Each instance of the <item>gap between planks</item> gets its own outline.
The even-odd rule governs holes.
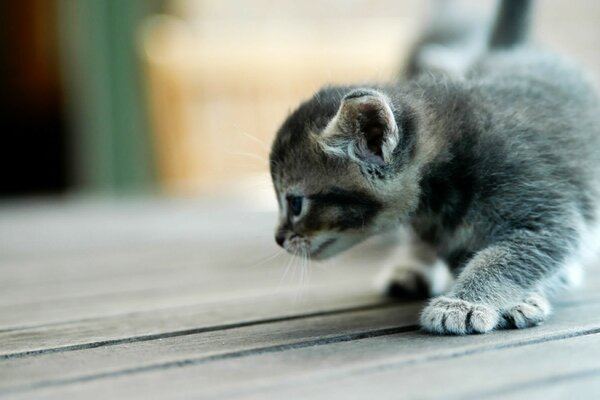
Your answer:
[[[573,330],[568,310],[563,310],[563,322],[559,321],[558,327],[546,326],[536,330],[514,331],[510,338],[502,339],[501,332],[498,336],[486,335],[478,337],[485,342],[478,345],[476,337],[443,340],[447,347],[433,336],[424,336],[426,340],[431,340],[430,347],[423,354],[417,353],[401,359],[379,360],[375,363],[360,364],[351,368],[341,368],[341,375],[362,373],[369,370],[379,370],[393,368],[403,365],[427,362],[516,347],[555,341],[569,338],[596,334],[600,332],[595,316],[598,310],[597,306],[587,308],[587,328],[581,327]],[[416,331],[417,327],[412,324],[400,327],[394,327],[306,340],[270,346],[255,347],[213,355],[184,358],[167,362],[144,365],[132,368],[73,377],[68,379],[57,379],[38,382],[3,389],[10,392],[17,392],[64,385],[71,385],[84,382],[98,381],[130,375],[135,375],[211,363],[243,358],[252,360],[257,356],[270,353],[279,353],[294,350],[326,346],[392,335],[400,335]],[[462,340],[463,346],[458,348],[451,348],[448,342]],[[325,376],[333,375],[329,370]],[[421,337],[421,343],[417,340],[416,344],[423,345]]]
[[[129,313],[118,315],[92,318],[0,331],[0,359],[4,359],[53,352],[76,350],[171,337],[265,323],[364,310],[394,305],[374,291],[364,287],[361,283],[316,286],[307,291],[305,300],[296,308],[285,307],[285,292],[268,293],[252,296],[248,293],[230,298],[226,302],[210,299],[198,304]],[[563,307],[598,302],[592,287],[587,290],[575,292],[555,304]],[[170,330],[163,331],[167,320]]]
[[[356,340],[366,340],[388,335],[401,335],[406,332],[382,331],[360,337],[348,337],[326,341],[318,340],[283,346],[272,346],[218,356],[199,359],[187,359],[182,361],[144,367],[123,371],[84,376],[68,380],[59,380],[40,382],[28,386],[9,388],[3,394],[15,394],[22,393],[39,394],[38,390],[58,390],[55,394],[72,385],[98,384],[105,381],[112,386],[116,383],[110,379],[120,379],[119,383],[130,387],[132,382],[127,382],[128,377],[139,377],[147,373],[160,373],[161,378],[168,370],[190,367],[197,367],[213,362],[222,361],[252,356],[266,356],[287,351],[302,350],[320,346],[337,345]],[[411,358],[403,360],[392,360],[388,363],[346,368],[336,371],[321,371],[316,380],[314,375],[309,375],[306,380],[297,377],[280,382],[275,380],[268,386],[248,387],[240,389],[238,393],[244,397],[253,393],[260,394],[257,398],[266,398],[263,393],[264,389],[286,392],[286,387],[304,386],[305,384],[328,385],[336,379],[352,379],[352,376],[361,377],[365,374],[378,374],[401,367],[434,362],[442,362],[490,352],[527,347],[552,342],[592,336],[600,333],[600,328],[566,334],[554,335],[492,346],[475,348],[416,358]],[[231,396],[236,397],[236,391],[227,390],[223,392],[213,393],[216,398]],[[196,390],[202,392],[200,384]]]
[[[366,290],[359,282],[353,285],[349,284],[314,287],[306,293],[308,299],[296,309],[281,308],[281,300],[285,298],[284,293],[269,293],[253,297],[248,295],[235,297],[226,302],[207,301],[199,304],[112,316],[77,320],[25,328],[0,331],[0,360],[46,353],[76,350],[158,339],[184,335],[294,319],[379,308],[396,304],[379,296],[376,292]],[[564,300],[557,302],[559,306],[574,306],[595,301],[594,294],[590,287],[587,291],[573,293]],[[165,321],[169,323],[170,330],[164,331]]]
[[[579,377],[596,375],[599,369],[598,352],[590,351],[600,344],[600,328],[584,332],[491,347],[482,351],[459,352],[449,355],[437,356],[410,362],[392,361],[379,365],[360,366],[355,369],[272,382],[254,387],[241,387],[236,390],[227,389],[211,393],[209,398],[278,399],[293,395],[300,398],[329,399],[335,396],[341,397],[395,399],[401,394],[407,398],[480,399],[509,392],[514,384],[515,391],[538,388],[549,381],[560,380],[564,382]],[[566,373],[558,365],[572,355],[574,349],[578,362],[566,362]],[[544,398],[537,395],[529,398]]]
[[[126,373],[144,372],[159,369],[179,367],[194,364],[201,358],[205,363],[213,360],[237,358],[265,352],[282,351],[288,349],[314,346],[324,343],[336,343],[418,329],[409,323],[415,320],[416,307],[401,306],[397,306],[364,311],[357,311],[350,314],[336,314],[270,324],[262,326],[256,325],[234,329],[227,332],[212,332],[165,339],[148,343],[139,342],[111,347],[49,354],[5,360],[0,364],[8,373],[0,376],[5,385],[3,389],[20,379],[27,387],[27,381],[38,379],[42,376],[55,377],[43,384],[56,380],[64,383],[63,377],[71,375],[70,379],[79,380],[87,369],[87,376],[97,380],[96,375],[105,376],[117,376]],[[52,365],[53,369],[47,369],[45,365]],[[397,321],[407,321],[399,326]]]
[[[156,340],[216,331],[225,331],[238,328],[291,321],[302,319],[335,315],[378,309],[395,306],[398,307],[397,303],[381,301],[382,302],[360,306],[328,310],[302,314],[244,321],[235,323],[180,330],[115,339],[98,341],[58,347],[52,347],[36,350],[0,354],[0,360],[34,356],[43,354],[90,349],[100,347],[104,347],[113,346],[121,344]]]

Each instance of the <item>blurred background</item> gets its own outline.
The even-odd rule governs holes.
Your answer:
[[[0,2],[0,101],[2,132],[0,197],[77,194],[126,195],[130,194],[205,195],[223,192],[253,194],[268,203],[271,195],[267,170],[268,147],[278,125],[295,105],[325,83],[393,80],[425,20],[430,3],[416,0],[330,0],[326,1],[258,0],[22,0]],[[600,2],[588,0],[546,0],[537,4],[535,23],[536,38],[545,45],[574,57],[597,77],[600,73]],[[466,1],[467,7],[488,16],[496,2]]]
[[[493,336],[453,339],[450,352],[435,338],[398,346],[396,333],[415,335],[419,303],[389,307],[372,282],[382,265],[397,266],[406,256],[401,230],[374,239],[321,264],[285,253],[273,240],[276,206],[267,166],[269,145],[280,123],[290,111],[322,85],[396,79],[436,2],[415,0],[0,0],[0,347],[0,392],[38,398],[101,397],[166,397],[203,395],[204,383],[238,391],[248,379],[262,389],[269,380],[284,388],[290,382],[304,386],[309,376],[339,377],[368,365],[388,373],[393,364],[424,372],[416,387],[426,388],[432,374],[429,365],[415,365],[417,354],[452,373],[451,382],[477,382],[498,390],[500,381],[469,374],[464,365],[490,365],[488,376],[512,380],[525,391],[554,380],[573,385],[597,370],[599,357],[583,356],[565,342],[554,363],[538,356],[521,358],[518,373],[498,374],[494,359],[512,366],[517,344],[556,346],[555,339],[591,340],[597,327],[597,280],[562,303],[565,309],[541,331],[506,333],[506,343]],[[600,74],[600,0],[538,0],[535,15],[535,37],[545,45],[574,58],[598,78]],[[492,16],[496,0],[438,0],[481,22]],[[250,354],[270,369],[240,370]],[[473,364],[457,356],[456,346],[466,346],[463,355],[493,357]],[[278,348],[294,349],[289,358],[273,361]],[[320,354],[315,359],[297,358],[303,348]],[[345,343],[359,352],[356,357],[338,349]]]

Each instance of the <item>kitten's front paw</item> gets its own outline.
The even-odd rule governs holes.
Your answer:
[[[384,291],[387,296],[402,300],[421,300],[430,297],[430,285],[425,274],[418,270],[412,269],[398,269],[388,278],[386,280]]]
[[[501,326],[505,328],[514,328],[521,329],[539,325],[551,314],[551,306],[547,299],[542,294],[533,294],[527,298],[521,303],[514,306],[506,310],[502,314]]]
[[[467,334],[488,332],[492,330],[497,326],[499,319],[499,315],[496,310],[484,304],[474,303],[450,297],[442,296],[431,301],[422,312],[420,321],[423,328],[430,333],[462,335]]]

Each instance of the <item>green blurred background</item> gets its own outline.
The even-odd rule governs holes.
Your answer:
[[[127,194],[150,194],[213,193],[224,187],[246,190],[243,181],[259,177],[251,186],[253,191],[260,186],[271,198],[266,161],[269,143],[279,123],[294,105],[323,84],[393,79],[423,24],[430,3],[417,0],[330,0],[326,1],[258,0],[5,0],[0,1],[0,128],[4,139],[0,147],[0,197],[13,197],[83,193],[116,195]],[[600,76],[600,2],[585,0],[548,0],[536,2],[535,33],[542,43],[574,57],[594,74]],[[493,12],[495,1],[449,0],[485,17]]]
[[[22,0],[0,2],[0,86],[4,92],[2,96],[2,131],[5,138],[1,157],[3,182],[0,186],[1,195],[58,193],[76,188],[95,191],[144,191],[154,187],[155,175],[153,170],[144,87],[140,74],[140,61],[137,55],[135,29],[147,15],[161,11],[163,5],[160,0]]]

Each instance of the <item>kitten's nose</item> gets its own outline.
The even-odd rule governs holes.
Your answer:
[[[277,232],[275,236],[275,240],[276,242],[279,246],[283,247],[285,240],[285,233],[283,232]]]

